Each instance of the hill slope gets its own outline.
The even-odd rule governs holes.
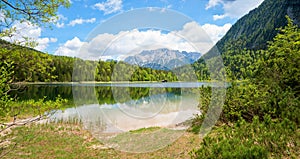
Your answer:
[[[242,79],[250,75],[244,71],[249,70],[249,66],[254,62],[257,57],[263,55],[264,53],[257,50],[267,49],[268,41],[272,41],[279,31],[278,29],[287,25],[287,20],[286,16],[290,17],[296,25],[300,26],[300,0],[265,0],[261,5],[244,16],[237,21],[221,40],[219,40],[215,46],[207,53],[201,57],[198,61],[193,64],[195,70],[200,72],[203,70],[203,66],[210,61],[215,61],[213,59],[221,54],[223,59],[222,63],[227,67],[227,75],[230,76],[230,79]],[[208,76],[207,74],[204,76]]]
[[[246,15],[237,21],[221,40],[217,42],[216,46],[219,50],[221,54],[225,52],[226,48],[226,45],[235,44],[239,44],[239,47],[253,50],[264,49],[266,48],[267,42],[272,40],[279,31],[275,29],[286,25],[287,21],[285,17],[287,14],[299,27],[300,23],[300,0],[265,0],[259,7],[251,11]],[[209,56],[212,51],[211,51],[205,56]]]

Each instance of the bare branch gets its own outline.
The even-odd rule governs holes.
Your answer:
[[[53,111],[53,112],[42,115],[38,115],[37,117],[21,120],[17,120],[10,123],[0,123],[0,127],[2,126],[6,128],[1,129],[0,132],[1,133],[6,130],[9,129],[10,129],[17,126],[22,126],[32,123],[39,121],[47,117],[51,114],[53,114],[57,111]]]

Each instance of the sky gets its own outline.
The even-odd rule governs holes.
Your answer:
[[[174,50],[193,52],[199,52],[203,54],[211,48],[231,27],[238,19],[260,5],[263,0],[71,0],[71,4],[70,8],[59,8],[58,13],[59,19],[53,23],[52,29],[40,26],[34,26],[28,23],[15,22],[14,25],[19,32],[15,39],[25,36],[35,39],[40,44],[34,48],[50,54],[77,57],[85,59],[120,59],[143,50],[148,50],[160,48],[168,48]]]

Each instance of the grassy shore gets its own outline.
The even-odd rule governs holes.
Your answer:
[[[103,144],[92,136],[91,133],[85,130],[78,124],[72,124],[53,123],[49,124],[34,124],[13,129],[8,135],[2,137],[2,141],[6,141],[1,144],[0,154],[4,155],[3,158],[110,158],[182,158],[190,158],[189,152],[198,146],[200,142],[200,138],[196,134],[185,132],[174,143],[167,145],[163,148],[153,152],[145,153],[134,153],[122,152],[108,147]],[[157,131],[157,128],[151,128],[128,132],[130,133],[141,134],[153,131]],[[157,138],[154,142],[158,142],[162,138]],[[122,138],[123,134],[118,137]],[[6,139],[13,139],[11,140],[4,140]]]

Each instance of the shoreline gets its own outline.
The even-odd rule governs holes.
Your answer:
[[[133,83],[131,84],[140,83],[185,83],[189,82],[196,83],[210,83],[219,82],[217,81],[210,81],[204,80],[206,81],[171,81],[167,82],[157,81],[111,81],[107,82],[99,81],[89,81],[71,82],[28,82],[12,83],[15,84],[34,85],[43,85],[66,84],[122,84]],[[221,81],[224,82],[233,82],[231,81]],[[244,82],[242,81],[236,81],[239,82]]]

